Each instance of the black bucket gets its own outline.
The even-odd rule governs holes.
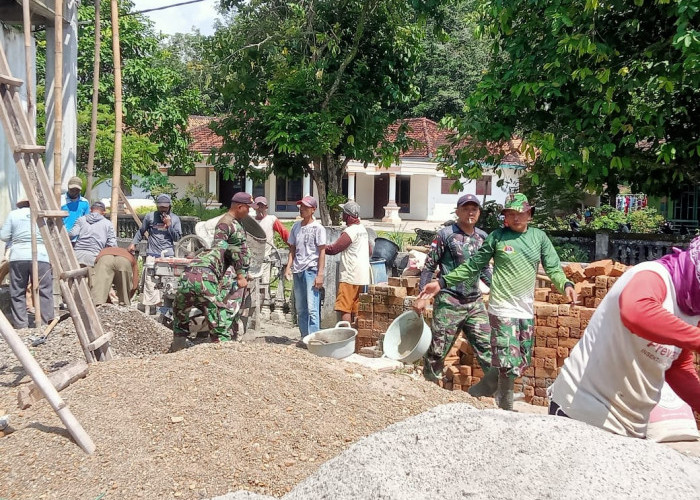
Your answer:
[[[381,259],[385,260],[386,267],[389,269],[393,266],[399,251],[399,246],[390,240],[385,238],[377,237],[375,240],[371,260],[376,260]]]

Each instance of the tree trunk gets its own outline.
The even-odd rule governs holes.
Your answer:
[[[338,206],[339,200],[342,195],[342,179],[348,160],[343,161],[338,157],[331,154],[328,154],[314,162],[314,168],[312,175],[317,187],[318,198],[322,224],[325,225],[340,225],[340,219],[341,211]]]
[[[100,0],[95,0],[95,31],[94,54],[93,80],[91,125],[89,149],[87,165],[87,179],[86,198],[92,202],[93,177],[94,169],[94,160],[96,144],[98,110],[99,84],[100,54],[101,41],[100,14]]]

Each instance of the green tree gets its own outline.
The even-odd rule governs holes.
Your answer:
[[[435,23],[430,23],[423,45],[424,56],[417,68],[416,82],[420,95],[419,101],[407,109],[404,115],[414,117],[425,117],[438,121],[448,115],[458,115],[462,113],[467,99],[475,89],[483,74],[488,68],[491,41],[486,37],[479,38],[475,34],[476,25],[474,19],[475,0],[452,0],[440,8],[446,14],[442,30],[429,29]]]
[[[651,194],[673,192],[683,184],[700,180],[698,122],[700,70],[700,38],[697,28],[698,5],[692,0],[667,1],[663,0],[613,0],[609,2],[561,0],[480,0],[478,12],[480,30],[494,39],[490,69],[468,101],[466,113],[458,120],[446,120],[444,125],[454,127],[456,131],[452,148],[444,152],[442,162],[478,176],[479,161],[497,165],[498,158],[488,154],[483,145],[487,141],[503,141],[518,133],[525,139],[527,153],[533,162],[532,177],[535,184],[546,176],[559,176],[568,183],[599,191],[605,186],[611,196],[616,194],[618,182],[628,182],[633,190]]]
[[[123,70],[124,114],[122,177],[128,187],[132,175],[149,175],[160,163],[186,169],[193,167],[196,155],[188,150],[190,139],[186,130],[188,117],[200,102],[198,89],[173,63],[169,53],[161,48],[161,37],[155,34],[150,20],[143,16],[131,14],[134,4],[129,0],[122,0],[120,4],[120,39]],[[98,117],[98,134],[95,159],[95,176],[99,179],[112,172],[114,131],[114,79],[110,20],[103,15],[110,12],[109,1],[104,0],[101,7],[102,17],[102,39],[100,59],[100,79]],[[94,50],[94,6],[90,3],[79,5],[78,68],[77,106],[78,110],[78,139],[77,162],[79,170],[87,164],[89,140]],[[38,88],[43,90],[46,45],[43,36],[37,36],[37,49]],[[36,122],[41,124],[44,120],[42,115]],[[38,111],[43,114],[43,106]]]
[[[217,124],[216,132],[223,137],[223,145],[216,154],[216,163],[228,179],[245,170],[264,177],[272,171],[289,177],[308,172],[316,183],[323,223],[332,220],[326,198],[340,199],[342,175],[351,159],[389,166],[410,143],[400,129],[396,141],[385,140],[386,128],[399,117],[398,105],[408,103],[419,95],[413,82],[428,14],[434,13],[439,1],[374,0],[338,2],[334,0],[260,0],[248,3],[224,2],[226,6],[239,10],[231,23],[218,29],[213,39],[214,83],[226,106],[226,117]],[[268,169],[261,172],[250,167],[265,163]]]

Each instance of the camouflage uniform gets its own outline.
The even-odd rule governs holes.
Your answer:
[[[473,348],[480,365],[485,369],[491,366],[491,331],[488,317],[477,282],[470,287],[460,283],[452,287],[443,289],[436,297],[433,304],[432,341],[424,360],[423,372],[426,379],[436,381],[442,378],[444,359],[462,330]],[[421,277],[420,290],[432,279],[434,271],[439,267],[442,277],[461,264],[479,249],[487,235],[476,227],[473,235],[467,235],[454,223],[438,232],[431,245]],[[482,271],[482,277],[486,283],[490,284],[491,274],[490,269],[486,268]]]
[[[174,305],[173,331],[176,336],[187,336],[189,332],[189,308],[196,307],[202,310],[210,328],[210,335],[222,341],[231,340],[232,327],[240,312],[241,294],[237,288],[237,273],[247,273],[249,257],[245,241],[245,231],[235,220],[235,224],[224,224],[222,230],[230,227],[229,235],[231,239],[215,239],[212,249],[199,255],[185,270],[180,279]],[[229,241],[237,242],[239,245],[231,245]],[[217,236],[219,227],[221,223],[217,227]],[[239,238],[242,232],[243,238]]]
[[[528,319],[504,317],[488,314],[492,333],[491,344],[493,351],[493,367],[507,369],[507,373],[516,378],[522,375],[523,371],[530,365],[531,361],[533,345],[534,319]]]
[[[239,330],[239,324],[240,312],[245,294],[245,289],[239,290],[237,287],[237,274],[243,274],[247,279],[247,273],[250,263],[250,256],[246,241],[246,231],[238,221],[227,212],[219,221],[215,229],[213,240],[214,246],[219,242],[226,242],[229,246],[240,248],[240,262],[231,267],[226,271],[227,279],[232,280],[235,288],[232,288],[232,293],[226,297],[225,304],[226,309],[236,313],[232,325],[233,333],[237,334]]]

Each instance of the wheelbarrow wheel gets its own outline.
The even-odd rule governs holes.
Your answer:
[[[193,257],[205,249],[208,249],[208,246],[204,239],[194,234],[190,234],[182,237],[179,241],[175,243],[174,250],[175,257],[180,258],[189,258]]]

